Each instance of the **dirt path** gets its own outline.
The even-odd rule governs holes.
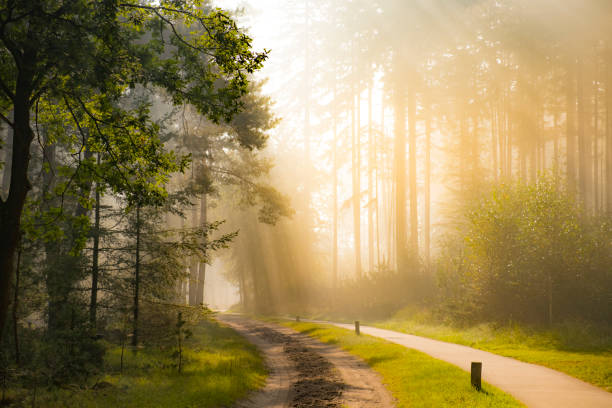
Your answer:
[[[279,407],[296,407],[339,408],[343,406],[354,408],[367,408],[371,407],[390,408],[394,406],[390,393],[382,386],[379,376],[374,372],[361,360],[335,347],[327,345],[285,327],[248,319],[237,315],[220,315],[219,320],[229,325],[243,335],[263,352],[270,372],[268,380],[264,389],[251,395],[248,399],[241,402],[236,406],[240,408]]]
[[[433,357],[453,364],[466,371],[470,371],[470,365],[472,361],[479,361],[483,363],[483,379],[491,384],[512,395],[529,407],[540,408],[575,408],[579,407],[598,408],[612,408],[612,394],[594,386],[560,372],[541,366],[527,363],[464,346],[367,326],[361,326],[361,332],[401,345],[421,351]],[[317,321],[315,323],[325,323],[352,330],[354,326],[350,324],[346,324]]]

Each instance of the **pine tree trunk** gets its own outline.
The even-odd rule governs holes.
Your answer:
[[[557,132],[558,130],[558,114],[559,113],[555,112],[553,122],[554,120],[553,131],[554,129],[553,136],[553,171],[555,183],[558,184],[560,174],[559,169],[560,165],[559,154],[559,137]]]
[[[383,153],[382,149],[378,149],[384,141],[385,127],[385,122],[384,89],[381,106],[381,113],[380,132],[377,138],[375,135],[374,145],[375,147],[375,171],[376,175],[375,179],[376,203],[376,235],[377,257],[377,264],[381,266],[381,248],[380,233],[381,223],[380,219],[381,205],[384,212],[384,200],[381,204],[380,197],[386,195],[384,191],[380,191],[382,187],[379,187],[379,183],[383,183],[384,187],[384,181],[380,178],[385,176],[384,165],[380,163],[379,158]]]
[[[189,304],[193,306],[197,305],[198,289],[199,285],[198,278],[198,267],[199,261],[194,255],[191,260],[190,265],[189,288]],[[198,212],[197,203],[192,206],[192,214],[191,227],[196,229],[199,225],[198,220]]]
[[[576,129],[575,124],[576,102],[576,96],[575,92],[576,86],[576,78],[575,63],[572,59],[568,64],[567,68],[566,101],[566,174],[569,192],[573,194],[577,193],[576,160]]]
[[[139,339],[139,314],[140,310],[139,307],[140,285],[140,251],[141,231],[140,212],[141,208],[140,204],[137,204],[136,209],[136,237],[135,260],[134,288],[133,303],[133,321],[132,344],[133,347],[137,347]]]
[[[20,237],[19,242],[19,247],[17,253],[17,258],[15,276],[14,292],[12,309],[13,319],[13,336],[15,351],[15,362],[18,368],[21,363],[21,358],[19,336],[19,321],[18,317],[19,301],[20,277],[21,262],[22,250],[22,240]]]
[[[432,107],[431,103],[427,103],[425,107],[425,170],[425,177],[424,184],[425,188],[424,219],[424,257],[427,268],[430,268],[431,228],[430,224],[431,220],[431,127],[431,115]],[[493,168],[496,169],[496,163]]]
[[[578,155],[579,177],[579,195],[586,211],[590,214],[590,195],[589,197],[591,173],[589,170],[589,142],[587,132],[587,114],[585,108],[586,102],[584,92],[585,94],[583,61],[579,60],[577,67],[577,108],[578,130]]]
[[[206,269],[206,262],[199,262],[197,282],[196,305],[204,304],[205,297],[204,294],[205,289]],[[200,218],[199,222],[202,227],[206,229],[207,223],[207,194],[205,191],[201,196]]]
[[[593,193],[592,197],[593,203],[593,210],[595,214],[599,214],[600,210],[599,175],[599,148],[598,144],[599,140],[599,66],[596,61],[595,74],[595,79],[593,82],[593,116],[592,152],[592,177]]]
[[[377,198],[373,191],[374,187],[374,164],[375,158],[373,129],[372,122],[372,85],[370,84],[368,88],[368,201],[368,250],[368,269],[371,274],[374,269],[374,206],[373,201]]]
[[[337,146],[338,142],[337,137],[337,100],[336,77],[334,79],[333,119],[333,131],[332,154],[333,158],[332,179],[333,187],[332,200],[333,216],[332,247],[332,284],[334,289],[337,289],[338,285],[338,167]]]
[[[498,125],[497,112],[496,107],[494,101],[491,101],[491,163],[493,175],[493,179],[496,183],[498,180],[498,140],[497,123]]]
[[[611,113],[612,105],[612,48],[609,46],[607,50],[607,67],[606,102],[606,155],[605,159],[606,175],[606,207],[608,215],[612,216],[612,111]]]
[[[395,132],[394,155],[394,170],[395,206],[395,250],[396,266],[398,271],[404,271],[405,263],[405,254],[407,247],[407,241],[406,226],[407,222],[406,213],[406,91],[403,84],[399,83],[395,89]]]
[[[361,218],[360,211],[361,207],[360,202],[360,115],[359,109],[360,101],[358,89],[353,88],[352,131],[352,169],[353,215],[354,237],[355,271],[355,276],[358,280],[362,276],[361,255]]]
[[[409,138],[409,174],[410,218],[410,256],[411,267],[415,266],[419,255],[418,236],[418,203],[417,198],[418,194],[417,177],[417,157],[416,116],[416,91],[412,88],[408,94],[408,106]]]
[[[27,194],[31,187],[27,174],[30,158],[30,146],[33,139],[33,135],[30,125],[30,107],[29,100],[31,80],[31,75],[23,73],[29,65],[28,58],[24,58],[24,68],[17,79],[15,95],[13,99],[14,104],[13,123],[13,138],[9,192],[6,200],[0,199],[0,246],[0,342],[3,338],[4,330],[8,316],[8,312],[11,299],[11,289],[15,263],[15,257],[18,247],[21,215]]]
[[[8,126],[5,133],[6,137],[2,137],[2,149],[4,152],[2,160],[3,164],[3,168],[1,170],[2,177],[0,180],[0,200],[7,198],[9,192],[11,177],[11,168],[13,136],[13,128],[6,124],[2,124],[2,131],[4,131],[4,126]],[[12,109],[8,116],[8,120],[14,120]]]
[[[90,304],[90,321],[91,327],[95,329],[97,325],[97,299],[98,289],[99,267],[99,251],[100,229],[100,198],[99,185],[96,183],[95,196],[94,221],[93,236],[92,265],[92,282]],[[98,153],[98,165],[100,162],[100,157]]]

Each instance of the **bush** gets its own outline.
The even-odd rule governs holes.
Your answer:
[[[612,260],[612,231],[609,220],[604,218],[588,217],[581,212],[579,204],[552,180],[545,178],[536,184],[519,183],[496,186],[465,212],[465,227],[458,233],[448,238],[438,263],[438,276],[448,312],[464,319],[475,319],[515,321],[534,323],[561,321],[567,319],[584,319],[610,322],[612,317],[609,301],[612,291],[610,264]]]

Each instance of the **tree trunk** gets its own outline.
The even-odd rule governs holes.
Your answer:
[[[372,83],[368,88],[368,201],[367,211],[368,209],[368,268],[370,273],[372,273],[374,269],[374,206],[373,201],[377,198],[373,191],[374,187],[374,162],[375,158],[373,130],[372,125]]]
[[[197,257],[192,257],[190,264],[189,287],[189,304],[193,306],[197,305],[198,289],[199,285],[198,278],[198,265],[199,263]],[[191,228],[198,228],[198,212],[197,203],[192,206],[192,215]]]
[[[311,113],[310,109],[312,73],[312,64],[310,48],[311,36],[310,28],[311,12],[309,0],[305,0],[305,17],[304,60],[304,76],[305,80],[304,113],[304,140],[305,168],[308,175],[311,167],[311,149],[310,142],[312,130],[311,127]],[[310,202],[310,177],[304,177],[304,192],[306,207],[309,210]],[[308,214],[306,220],[308,223]]]
[[[599,65],[596,57],[595,76],[593,83],[593,122],[592,126],[593,130],[592,139],[592,177],[593,193],[592,197],[593,203],[593,210],[595,214],[599,214],[600,210],[599,175],[599,148],[598,144],[599,140]]]
[[[30,158],[30,146],[33,139],[33,135],[30,125],[30,106],[29,102],[31,75],[20,73],[17,80],[14,102],[13,143],[11,162],[11,171],[8,197],[4,200],[0,199],[0,255],[0,340],[1,342],[8,315],[8,310],[11,299],[11,282],[14,272],[15,257],[19,240],[21,215],[27,194],[31,187],[27,174]]]
[[[354,240],[355,268],[355,276],[358,280],[362,276],[361,255],[361,242],[360,187],[360,114],[359,110],[360,100],[358,89],[353,88],[352,130],[352,176],[353,210]]]
[[[136,237],[135,260],[134,290],[133,307],[133,326],[132,347],[138,347],[139,323],[139,308],[140,274],[140,245],[141,233],[140,212],[141,206],[137,203],[136,210]]]
[[[396,267],[398,271],[403,271],[405,266],[405,255],[407,247],[406,220],[406,91],[403,84],[398,83],[395,89],[395,124],[394,165],[395,209],[395,219]]]
[[[95,193],[94,223],[93,236],[92,267],[92,282],[90,304],[90,324],[94,330],[97,326],[97,299],[98,289],[99,267],[99,251],[100,229],[100,195],[98,182],[97,184],[96,182]],[[100,156],[98,153],[98,164],[100,164]]]
[[[558,187],[560,172],[559,147],[559,137],[557,132],[558,130],[558,112],[555,112],[554,115],[553,150],[553,172],[556,186]]]
[[[427,268],[430,266],[431,230],[430,222],[431,220],[431,113],[432,107],[431,103],[427,103],[424,108],[425,112],[425,178],[424,183],[425,187],[424,220],[424,257]],[[495,163],[494,169],[497,167]]]
[[[13,330],[15,353],[15,362],[18,367],[20,366],[20,351],[18,331],[18,315],[19,299],[20,277],[21,258],[22,252],[22,240],[20,236],[19,243],[19,248],[17,254],[17,259],[15,275],[14,295],[13,300],[12,310],[13,318]]]
[[[612,215],[612,114],[611,110],[612,108],[612,49],[609,47],[607,51],[607,73],[606,96],[606,156],[605,160],[606,170],[606,207],[608,215]]]
[[[333,119],[333,132],[332,157],[333,161],[332,176],[333,189],[332,196],[333,219],[332,244],[332,284],[334,289],[337,289],[338,285],[338,175],[337,138],[337,98],[336,77],[334,79]]]
[[[241,305],[243,311],[249,310],[249,303],[247,298],[246,287],[246,273],[244,263],[239,268],[239,289]]]
[[[375,148],[375,169],[376,175],[375,179],[376,203],[376,234],[377,256],[377,264],[381,265],[380,229],[381,225],[380,216],[381,205],[385,209],[384,203],[380,201],[381,194],[383,195],[386,193],[380,191],[379,182],[385,183],[381,178],[385,176],[384,167],[379,161],[379,157],[383,154],[383,149],[379,149],[380,144],[384,143],[385,123],[384,89],[381,105],[381,111],[380,134],[378,135],[379,139],[375,138],[374,144]]]
[[[409,137],[409,173],[410,217],[410,257],[411,267],[415,266],[419,255],[418,238],[418,204],[417,197],[418,193],[417,178],[417,157],[416,116],[416,93],[415,89],[410,89],[408,96],[408,107]]]
[[[498,123],[496,106],[492,100],[491,105],[491,159],[492,159],[491,163],[493,174],[493,178],[494,182],[498,182],[498,136],[497,127]]]
[[[204,296],[206,273],[206,262],[200,262],[199,265],[197,281],[198,282],[197,289],[196,301],[196,305],[204,304],[205,297]],[[207,194],[205,191],[201,196],[200,219],[200,224],[204,229],[207,225]]]
[[[575,61],[571,60],[568,64],[567,70],[566,99],[566,166],[566,173],[569,192],[575,194],[577,191],[576,162],[576,131],[575,124],[576,102],[576,96],[575,91],[576,87],[575,76],[576,78],[575,65]]]
[[[587,116],[585,108],[585,98],[584,94],[585,90],[584,82],[583,61],[579,59],[577,67],[577,108],[578,130],[578,155],[579,177],[579,195],[586,211],[590,213],[590,199],[589,194],[590,188],[591,174],[588,169],[589,167],[589,144],[587,132]]]
[[[3,126],[7,126],[6,133],[6,140],[3,136],[2,140],[3,144],[2,149],[4,152],[2,160],[3,164],[2,173],[2,177],[0,180],[0,199],[6,199],[8,195],[10,186],[11,174],[11,168],[13,136],[13,127],[6,125]],[[14,120],[13,116],[13,112],[11,111],[8,117],[10,121]]]

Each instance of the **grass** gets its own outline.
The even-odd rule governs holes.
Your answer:
[[[136,354],[126,350],[123,375],[119,373],[121,349],[117,348],[111,349],[106,356],[105,376],[99,380],[105,385],[96,389],[58,389],[39,391],[36,401],[36,407],[69,407],[92,408],[103,407],[132,408],[177,408],[230,406],[233,402],[244,396],[251,390],[262,387],[265,382],[266,374],[263,361],[256,349],[231,329],[221,326],[217,322],[205,321],[193,328],[193,336],[186,341],[184,352],[184,368],[181,374],[177,373],[175,351],[158,347],[139,350]],[[23,402],[25,406],[32,406],[32,395],[27,395]]]
[[[478,392],[470,386],[470,374],[452,365],[433,358],[423,353],[394,344],[381,339],[365,335],[357,336],[351,331],[327,325],[279,321],[285,325],[327,343],[336,345],[366,361],[369,366],[381,374],[384,384],[396,399],[398,407],[470,407],[474,408],[487,407],[519,407],[524,406],[509,395],[488,384],[483,384],[483,392]]]
[[[388,320],[370,323],[378,327],[464,345],[527,362],[542,365],[557,370],[612,392],[612,330],[581,323],[559,325],[551,329],[531,328],[518,325],[497,326],[490,324],[481,324],[468,327],[455,326],[436,321],[430,314],[409,309],[404,309]]]

